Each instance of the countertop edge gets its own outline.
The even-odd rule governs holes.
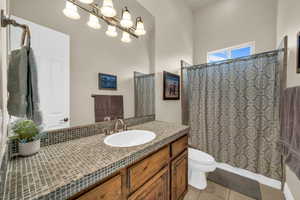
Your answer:
[[[190,128],[188,127],[171,136],[164,139],[145,148],[131,154],[126,157],[98,170],[87,175],[75,181],[73,181],[47,194],[40,196],[34,199],[50,199],[54,197],[64,196],[68,198],[72,197],[86,188],[87,188],[106,178],[120,170],[128,166],[145,157],[166,145],[187,134],[188,134]],[[85,185],[85,188],[79,187],[75,187],[79,185]]]

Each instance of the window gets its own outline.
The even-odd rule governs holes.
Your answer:
[[[207,61],[208,63],[221,61],[229,59],[233,59],[251,55],[254,53],[255,47],[255,43],[253,42],[249,42],[251,43],[248,43],[236,46],[223,49],[215,51],[209,52],[208,51],[207,57]]]

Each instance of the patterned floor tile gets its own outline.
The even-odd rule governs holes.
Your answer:
[[[204,190],[199,190],[193,187],[189,186],[188,192],[185,197],[184,200],[256,200],[256,199],[237,192],[233,190],[231,190],[227,188],[210,181],[208,181],[208,187]],[[282,192],[279,190],[274,189],[264,185],[260,185],[262,200],[284,200]]]
[[[282,192],[279,190],[277,190],[273,188],[261,184],[260,187],[260,188],[262,195],[262,199],[265,200],[284,200],[284,198]]]
[[[252,198],[242,194],[234,191],[232,190],[230,191],[229,200],[256,200]]]
[[[229,195],[230,191],[229,189],[217,184],[212,182],[208,182],[208,185],[206,189],[200,192],[200,194],[198,200],[228,200]]]
[[[200,191],[190,186],[188,189],[188,192],[185,197],[184,200],[197,200],[199,198],[200,192]]]

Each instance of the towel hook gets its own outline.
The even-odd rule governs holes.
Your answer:
[[[17,21],[9,18],[10,17],[5,16],[4,11],[5,10],[1,10],[1,27],[5,28],[6,27],[9,25],[11,25],[13,26],[22,28],[23,30],[21,41],[21,46],[24,46],[26,37],[27,37],[27,44],[31,45],[30,44],[30,30],[28,26],[27,25],[18,23]]]
[[[1,10],[1,27],[5,28],[6,27],[9,25],[11,25],[22,28],[26,30],[27,29],[27,25],[21,24],[17,22],[15,21],[17,20],[9,19],[11,18],[5,16],[4,11],[5,10]]]

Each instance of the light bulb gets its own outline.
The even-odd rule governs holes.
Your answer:
[[[94,29],[100,29],[101,27],[100,23],[99,25],[99,21],[98,17],[92,14],[90,14],[89,19],[89,21],[87,23],[88,26]]]
[[[94,0],[79,0],[80,2],[86,4],[90,4],[94,2]]]
[[[133,25],[133,23],[131,19],[131,15],[128,9],[127,8],[126,6],[123,10],[122,19],[120,22],[121,26],[125,28],[131,28]]]
[[[106,32],[106,35],[110,37],[117,37],[118,34],[116,30],[116,27],[111,25],[108,25],[108,28]]]
[[[80,15],[78,13],[77,6],[72,3],[68,1],[66,1],[66,5],[63,11],[64,15],[68,17],[68,18],[75,19],[75,20],[80,19]]]
[[[135,34],[139,36],[147,34],[146,33],[146,31],[145,31],[143,22],[140,16],[138,19],[137,17],[136,26]]]
[[[129,33],[128,33],[124,31],[122,36],[121,41],[125,43],[130,43],[131,41],[131,39]]]
[[[106,17],[113,17],[117,15],[115,14],[117,14],[115,9],[114,9],[112,0],[104,0],[103,3],[102,7],[101,8],[101,13]]]

